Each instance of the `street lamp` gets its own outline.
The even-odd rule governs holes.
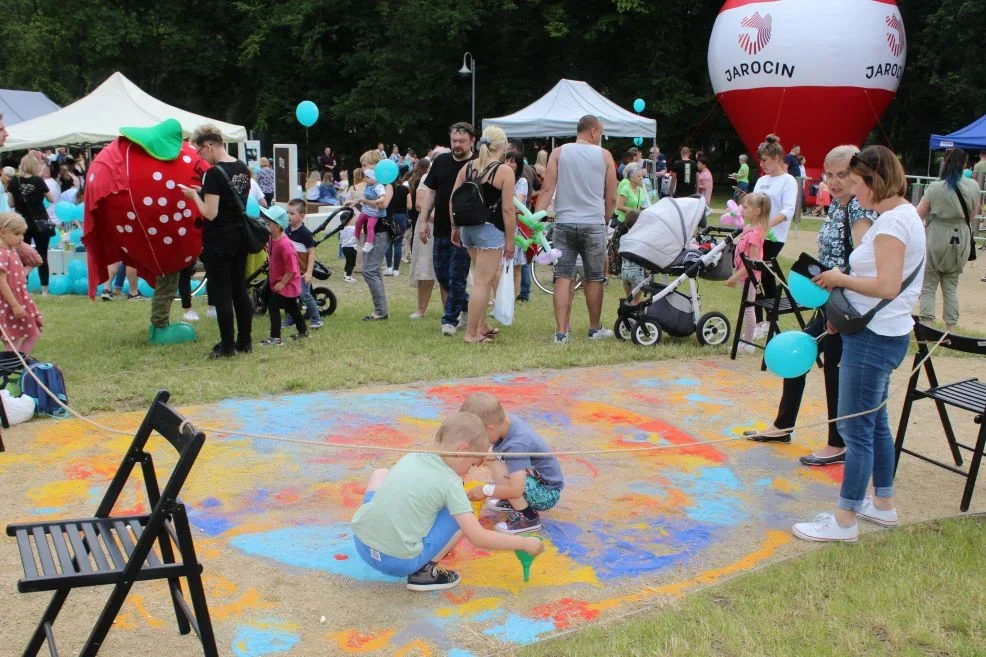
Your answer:
[[[477,129],[476,124],[476,114],[475,110],[476,104],[476,61],[471,52],[466,52],[463,57],[462,67],[458,71],[459,75],[465,77],[471,77],[472,87],[472,120],[473,130]]]

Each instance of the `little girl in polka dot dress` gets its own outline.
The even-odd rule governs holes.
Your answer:
[[[25,220],[15,212],[1,212],[0,217],[0,324],[16,349],[26,354],[30,353],[40,337],[43,323],[41,315],[27,289],[27,282],[23,264],[16,249],[23,241],[23,237],[27,227]],[[4,338],[2,350],[10,350],[11,346]]]

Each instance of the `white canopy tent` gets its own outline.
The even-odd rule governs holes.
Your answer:
[[[50,146],[98,144],[109,142],[119,136],[120,127],[149,127],[169,118],[178,119],[186,136],[190,136],[202,124],[215,124],[228,142],[239,142],[248,138],[245,127],[219,121],[171,106],[149,95],[118,71],[88,95],[57,111],[17,124],[0,151],[20,150]]]
[[[509,137],[525,138],[538,137],[568,137],[576,135],[576,126],[580,118],[588,114],[598,117],[603,123],[605,135],[611,137],[638,137],[656,139],[656,121],[633,113],[612,102],[583,81],[562,79],[554,87],[538,100],[513,114],[482,120],[483,128],[493,125],[503,128]]]

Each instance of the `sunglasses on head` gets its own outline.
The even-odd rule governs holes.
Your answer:
[[[862,157],[862,153],[859,153],[852,156],[850,160],[850,169],[857,165],[861,165],[866,167],[872,170],[877,170],[877,164],[868,161]]]

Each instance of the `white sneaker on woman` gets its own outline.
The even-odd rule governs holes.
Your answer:
[[[816,542],[845,542],[856,543],[858,538],[858,524],[856,523],[849,527],[842,527],[836,520],[833,513],[822,513],[817,515],[812,522],[795,523],[792,528],[795,536],[804,540]]]
[[[183,320],[187,322],[195,322],[200,320],[200,316],[193,309],[189,309],[189,310],[185,312],[183,316]]]
[[[207,318],[212,319],[216,319],[217,315],[215,307],[211,306],[209,306],[207,310]]]
[[[383,276],[392,276],[393,274],[393,269],[389,267],[386,267],[383,273]]]
[[[898,523],[898,515],[896,509],[886,510],[881,510],[876,508],[873,503],[873,497],[867,496],[864,500],[862,508],[857,514],[857,517],[885,527],[895,527]]]
[[[409,319],[415,320],[420,319],[424,317],[424,313],[418,312],[417,311],[409,315]]]

